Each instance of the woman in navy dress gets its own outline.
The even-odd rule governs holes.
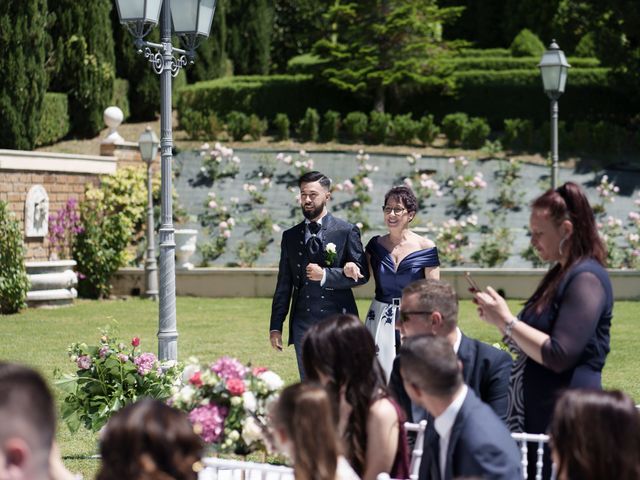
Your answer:
[[[574,183],[568,182],[555,190],[549,190],[533,202],[530,220],[531,242],[540,257],[553,265],[517,317],[511,313],[505,301],[489,286],[486,291],[476,293],[474,298],[482,319],[498,327],[518,357],[514,363],[509,386],[508,422],[511,431],[523,431],[531,433],[545,433],[549,425],[555,402],[562,390],[577,388],[601,389],[601,375],[610,346],[610,330],[613,306],[612,287],[605,267],[606,249],[597,231],[593,211],[580,187]]]
[[[371,238],[366,247],[367,259],[376,284],[375,295],[367,315],[365,324],[375,340],[377,354],[388,381],[396,354],[396,320],[403,288],[413,281],[427,277],[439,279],[439,262],[437,248],[432,241],[409,230],[409,224],[415,217],[417,210],[417,200],[411,189],[406,186],[397,186],[386,192],[383,210],[384,220],[388,230],[387,234]],[[357,272],[353,272],[353,266],[345,265],[345,275],[358,278]]]

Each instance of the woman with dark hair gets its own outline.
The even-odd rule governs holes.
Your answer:
[[[100,480],[197,480],[197,463],[201,457],[203,445],[199,436],[194,433],[193,428],[184,413],[174,409],[157,400],[143,399],[136,403],[127,406],[113,415],[105,427],[100,440],[101,466],[96,478]]]
[[[340,445],[333,419],[332,408],[327,392],[322,386],[310,383],[298,383],[287,387],[281,393],[277,401],[271,410],[271,427],[274,432],[274,438],[277,448],[293,461],[295,480],[360,480],[341,452]]]
[[[326,387],[332,402],[334,418],[344,442],[347,458],[355,471],[365,480],[375,480],[379,473],[386,472],[394,478],[408,478],[408,452],[401,410],[388,394],[382,368],[376,358],[374,340],[356,316],[338,313],[312,326],[305,336],[302,349],[304,367],[309,379],[320,382]]]
[[[497,327],[505,336],[505,340],[518,356],[512,371],[509,389],[508,420],[510,430],[541,434],[548,428],[555,401],[562,390],[569,388],[586,388],[601,389],[601,375],[609,349],[613,299],[612,287],[605,266],[606,253],[604,244],[597,232],[593,211],[580,187],[574,183],[568,182],[557,189],[547,191],[533,202],[530,218],[531,242],[541,259],[554,263],[518,316],[513,315],[504,299],[491,287],[475,294],[474,299],[481,318]]]
[[[630,397],[619,391],[570,390],[560,397],[556,404],[550,429],[553,461],[556,466],[558,480],[597,480],[609,478],[619,480],[636,480],[640,478],[640,414]]]
[[[385,195],[383,210],[384,220],[388,230],[387,234],[371,238],[365,249],[370,270],[373,274],[376,283],[375,296],[367,315],[365,324],[374,338],[378,358],[385,372],[385,379],[389,380],[399,341],[396,330],[396,321],[402,289],[413,281],[427,277],[439,280],[439,262],[437,249],[432,241],[411,231],[409,225],[416,215],[418,204],[416,197],[408,186],[398,186],[390,189]],[[360,272],[354,263],[345,265],[344,274],[356,280]]]

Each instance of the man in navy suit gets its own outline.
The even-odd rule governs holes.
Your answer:
[[[413,282],[405,287],[401,300],[400,329],[405,338],[423,334],[428,334],[443,337],[450,343],[462,364],[464,383],[468,385],[482,401],[488,404],[500,418],[505,419],[507,410],[507,391],[512,364],[512,360],[509,354],[494,347],[464,335],[457,326],[458,308],[458,299],[455,291],[447,282],[431,279],[424,279]],[[412,404],[404,388],[399,368],[398,359],[396,357],[389,382],[389,387],[404,410],[407,418],[415,422],[427,417],[425,411],[418,405]]]
[[[407,339],[399,350],[400,370],[406,390],[412,401],[426,409],[434,418],[434,435],[425,436],[424,453],[425,467],[420,470],[419,480],[450,480],[455,478],[471,476],[496,480],[513,480],[522,478],[520,452],[503,421],[463,382],[460,362],[446,338],[430,335],[419,335]]]
[[[273,299],[270,326],[270,343],[275,350],[283,350],[282,331],[285,318],[289,312],[290,323],[288,344],[294,344],[300,376],[304,377],[301,359],[301,347],[304,334],[310,326],[328,316],[337,313],[349,313],[359,315],[351,288],[368,282],[369,271],[358,227],[333,216],[326,210],[330,196],[331,180],[320,172],[312,171],[301,176],[299,180],[301,208],[306,220],[283,232],[277,284]],[[348,262],[354,262],[362,273],[356,281],[344,275],[343,266]]]

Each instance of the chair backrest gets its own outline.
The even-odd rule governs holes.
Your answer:
[[[294,476],[293,468],[269,464],[234,460],[211,457],[207,457],[202,459],[205,468],[199,474],[199,480],[293,480]]]
[[[543,458],[544,444],[549,442],[549,436],[545,434],[517,433],[511,433],[512,438],[517,442],[520,448],[523,479],[528,480],[528,443],[533,443],[537,444],[536,455],[536,471],[535,480],[542,480]]]
[[[420,467],[422,460],[424,444],[424,439],[427,421],[422,419],[419,423],[405,422],[404,426],[406,431],[416,432],[416,437],[410,460],[410,474],[409,476],[410,480],[416,480],[418,479]]]

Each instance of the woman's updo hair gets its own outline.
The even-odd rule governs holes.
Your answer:
[[[400,186],[396,186],[390,189],[385,195],[384,202],[384,206],[386,206],[389,199],[392,198],[399,202],[403,204],[407,211],[411,213],[415,213],[418,207],[418,203],[415,195],[411,189],[407,186],[402,185]]]

